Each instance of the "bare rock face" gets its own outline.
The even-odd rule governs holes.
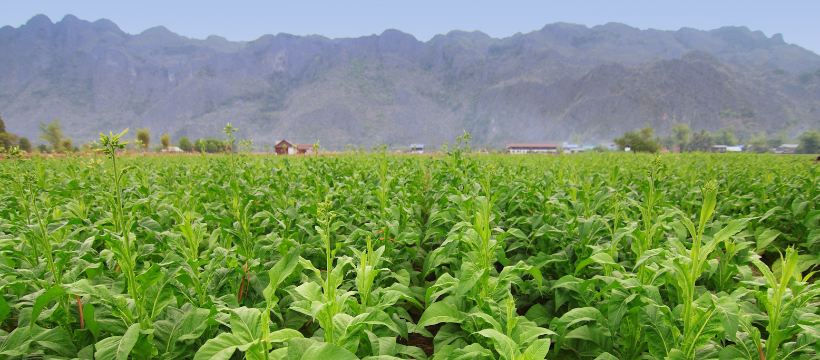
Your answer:
[[[677,122],[712,131],[731,125],[740,136],[762,131],[794,134],[820,125],[820,56],[799,46],[785,43],[780,33],[770,37],[743,27],[726,27],[706,32],[687,28],[676,31],[641,30],[615,23],[590,28],[571,24],[549,24],[540,30],[497,40],[479,32],[452,31],[424,43],[396,29],[361,38],[331,39],[320,36],[266,35],[249,42],[232,42],[215,35],[201,41],[180,36],[160,26],[135,35],[125,34],[110,20],[84,21],[70,15],[56,23],[40,14],[21,27],[0,27],[0,110],[10,132],[36,139],[39,123],[59,118],[67,135],[78,141],[90,141],[97,132],[147,126],[153,133],[169,132],[173,139],[221,136],[220,129],[229,121],[240,129],[238,136],[262,144],[285,138],[339,149],[348,144],[371,146],[380,143],[402,144],[422,141],[432,146],[451,141],[465,129],[473,135],[473,143],[497,146],[510,142],[561,141],[577,133],[587,143],[606,140],[649,123],[662,135]]]

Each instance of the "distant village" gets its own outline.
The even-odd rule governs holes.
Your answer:
[[[560,153],[567,154],[594,151],[613,151],[618,149],[615,143],[603,143],[597,146],[591,145],[582,145],[564,142],[563,144],[547,143],[511,143],[506,146],[507,153],[514,154],[543,153],[551,153],[555,154]],[[712,153],[743,152],[745,145],[730,146],[728,145],[710,145],[707,151]],[[794,154],[799,145],[797,144],[783,144],[777,147],[771,149],[774,154]],[[660,153],[679,153],[682,151],[678,145],[671,148],[663,147],[660,148]],[[628,146],[625,151],[631,150]]]
[[[583,145],[564,142],[562,143],[507,143],[504,153],[513,154],[571,154],[587,152],[619,151],[616,143],[602,143],[598,145]],[[284,139],[277,142],[274,146],[274,154],[279,155],[311,155],[315,150],[315,144],[294,144]],[[713,153],[724,153],[743,152],[745,145],[730,146],[726,145],[711,145],[707,151]],[[773,154],[795,154],[799,144],[783,144],[770,150]],[[425,154],[425,145],[421,143],[414,143],[409,146],[408,154]],[[671,148],[661,147],[659,153],[681,153],[679,145]],[[484,149],[477,149],[478,152],[490,152]],[[623,151],[630,152],[631,148],[627,147]],[[394,150],[399,153],[405,152],[401,150]]]

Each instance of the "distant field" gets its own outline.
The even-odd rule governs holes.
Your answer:
[[[694,153],[654,155],[615,153],[567,155],[474,155],[451,149],[448,154],[416,156],[385,154],[283,157],[258,155],[29,158],[0,161],[3,177],[0,207],[0,360],[33,357],[96,359],[387,359],[809,359],[820,351],[820,284],[813,271],[820,269],[820,167],[811,156]]]

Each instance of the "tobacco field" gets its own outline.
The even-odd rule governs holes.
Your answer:
[[[457,145],[444,155],[345,154],[333,156],[282,157],[254,155],[154,156],[120,156],[121,140],[116,135],[100,139],[107,152],[92,156],[55,159],[9,155],[0,164],[0,359],[438,359],[730,359],[817,359],[820,352],[820,222],[820,167],[808,157],[740,154],[643,154],[614,153],[549,156],[475,155]]]

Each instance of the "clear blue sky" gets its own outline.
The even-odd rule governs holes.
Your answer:
[[[308,1],[302,0],[278,1],[147,0],[133,1],[111,0],[0,0],[0,25],[19,26],[38,13],[47,14],[55,23],[68,13],[85,20],[110,19],[126,32],[134,34],[155,26],[162,25],[181,35],[202,39],[214,34],[233,40],[253,40],[264,34],[288,33],[297,35],[318,34],[330,37],[355,37],[379,33],[388,28],[399,29],[425,41],[435,35],[453,30],[480,30],[494,37],[505,37],[520,32],[529,32],[554,22],[569,22],[590,26],[618,22],[643,29],[675,30],[685,27],[707,30],[729,25],[746,26],[753,30],[761,30],[768,36],[781,32],[786,42],[797,44],[820,54],[820,0],[786,1],[657,0],[651,1],[612,0],[600,1],[528,1],[516,0],[494,1],[475,0],[469,1],[424,0],[406,1]]]

